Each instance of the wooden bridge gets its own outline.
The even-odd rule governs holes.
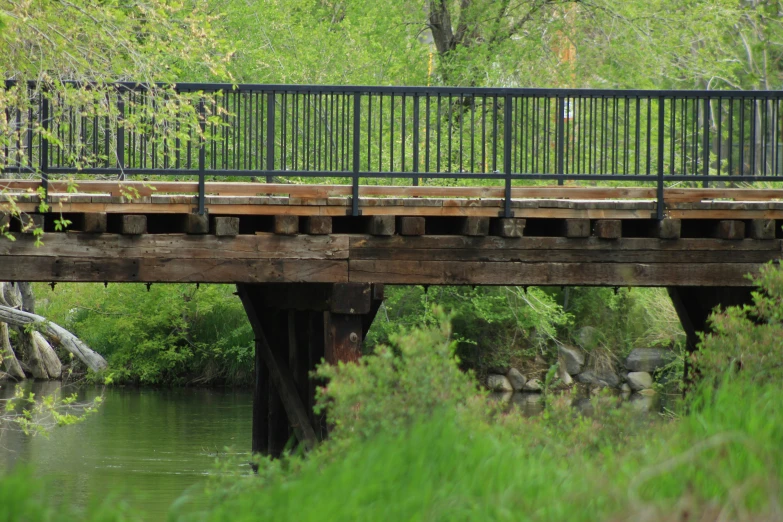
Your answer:
[[[236,283],[257,339],[253,448],[277,456],[293,431],[299,441],[312,445],[327,429],[312,411],[315,385],[306,375],[318,361],[355,360],[383,296],[383,284],[462,285],[583,285],[668,287],[692,347],[713,306],[746,303],[751,292],[747,276],[783,253],[783,189],[774,188],[783,180],[780,158],[781,92],[613,91],[491,89],[179,85],[180,92],[199,92],[198,113],[220,116],[201,120],[202,128],[213,126],[213,139],[172,143],[155,125],[127,129],[40,94],[28,111],[6,112],[7,121],[17,121],[18,136],[6,144],[0,189],[22,214],[0,216],[18,240],[0,242],[0,281],[178,282]],[[146,86],[125,85],[117,89],[117,106],[122,117],[149,102]],[[38,247],[28,225],[44,228],[43,245]],[[64,232],[55,230],[63,217],[72,223]],[[31,132],[36,123],[47,132]],[[42,199],[50,211],[40,212]]]

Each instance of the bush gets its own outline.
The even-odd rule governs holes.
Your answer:
[[[98,284],[65,284],[57,286],[56,295],[41,302],[40,313],[70,330],[106,358],[110,366],[107,373],[113,381],[153,384],[219,383],[240,384],[250,382],[253,365],[253,334],[240,300],[233,295],[234,286],[224,285],[167,284],[153,285],[148,289],[142,284],[113,284],[106,286]],[[48,297],[47,290],[39,289],[39,297]]]

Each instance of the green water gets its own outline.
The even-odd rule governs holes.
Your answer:
[[[47,477],[55,502],[84,507],[91,499],[117,493],[153,521],[165,520],[169,505],[184,493],[193,494],[195,503],[199,503],[198,488],[214,470],[217,457],[231,454],[239,456],[249,455],[251,438],[252,393],[248,391],[201,389],[176,389],[94,388],[78,389],[80,402],[102,394],[105,400],[97,412],[80,424],[53,429],[48,437],[30,436],[13,429],[0,429],[0,471],[19,465],[31,465],[36,474]],[[39,396],[64,392],[56,382],[23,383],[23,387]],[[15,385],[3,382],[0,386],[0,399],[12,397]]]

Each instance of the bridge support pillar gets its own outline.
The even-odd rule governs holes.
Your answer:
[[[708,332],[709,328],[707,322],[710,314],[717,305],[722,308],[752,303],[751,293],[754,287],[701,287],[679,286],[677,287],[668,287],[667,289],[687,337],[687,348],[689,352],[695,351],[698,343],[698,337],[697,332]]]
[[[269,283],[265,284],[237,284],[237,290],[253,328],[256,340],[254,404],[253,408],[252,451],[278,458],[289,445],[300,444],[309,447],[327,435],[327,426],[323,417],[313,412],[317,384],[309,375],[322,360],[332,363],[357,361],[361,355],[363,341],[383,299],[383,285],[356,283],[324,284],[311,283]]]

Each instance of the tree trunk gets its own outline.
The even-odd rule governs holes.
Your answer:
[[[8,325],[5,323],[0,323],[0,354],[2,358],[3,365],[7,374],[12,378],[16,380],[23,380],[25,375],[17,358],[11,346],[10,342]]]
[[[35,299],[31,282],[20,282],[16,284],[21,296],[22,302],[22,310],[29,313],[34,314],[35,312]]]
[[[31,342],[35,343],[40,354],[43,365],[50,379],[59,379],[62,374],[62,363],[52,347],[40,332],[35,331],[31,333]]]
[[[0,322],[5,322],[13,326],[22,327],[32,324],[49,340],[65,349],[79,359],[89,368],[95,371],[106,369],[108,365],[102,356],[91,349],[77,337],[60,326],[48,321],[43,317],[5,306],[0,306]]]

